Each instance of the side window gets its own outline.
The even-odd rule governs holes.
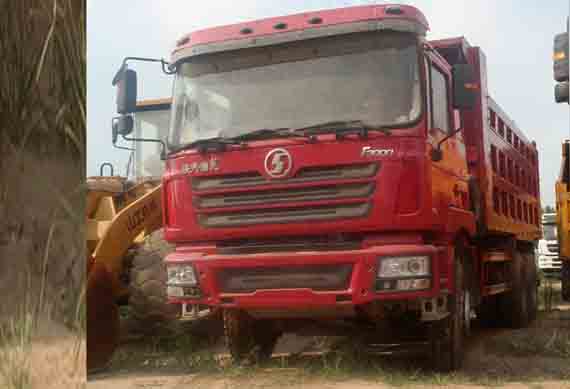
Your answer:
[[[440,129],[446,133],[449,131],[448,91],[446,79],[445,75],[435,66],[431,66],[431,90],[432,112],[432,128],[436,128]]]

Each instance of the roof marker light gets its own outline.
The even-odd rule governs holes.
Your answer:
[[[320,17],[314,17],[308,20],[309,25],[310,24],[321,24],[323,21],[324,20]]]
[[[181,46],[187,44],[189,41],[190,43],[190,36],[185,36],[181,38],[176,42],[177,46]]]
[[[404,13],[404,11],[398,6],[388,6],[387,8],[386,6],[385,12],[386,14],[395,15],[400,15]]]

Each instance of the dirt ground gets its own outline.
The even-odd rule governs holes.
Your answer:
[[[188,354],[180,354],[177,350],[186,346],[181,343],[175,344],[170,351],[161,346],[160,342],[138,341],[125,344],[116,354],[109,370],[89,377],[87,389],[151,388],[170,389],[180,388],[207,389],[271,389],[284,387],[310,389],[322,388],[371,389],[396,387],[417,388],[445,387],[450,388],[542,388],[549,389],[570,388],[570,304],[555,302],[554,309],[548,313],[542,312],[538,320],[529,328],[521,330],[500,330],[476,329],[468,344],[468,351],[464,369],[460,373],[446,375],[430,372],[426,367],[426,361],[419,357],[393,357],[367,356],[365,360],[354,360],[341,353],[332,353],[314,346],[314,338],[287,335],[280,340],[271,362],[261,367],[231,367],[224,362],[227,357],[223,345],[218,342]]]

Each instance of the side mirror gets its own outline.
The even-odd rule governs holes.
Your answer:
[[[132,116],[123,115],[114,118],[112,122],[112,136],[113,144],[115,144],[119,135],[125,136],[131,134],[133,130],[134,126],[134,121]]]
[[[461,110],[468,110],[475,107],[478,87],[474,79],[474,72],[472,66],[467,64],[458,64],[453,66],[452,70],[453,86],[452,85],[453,93],[453,108]]]
[[[117,113],[122,114],[128,114],[136,111],[137,93],[137,72],[131,69],[123,68],[119,72],[114,81],[114,85],[117,85],[117,98],[116,102],[117,106]]]

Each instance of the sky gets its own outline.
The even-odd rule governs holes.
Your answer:
[[[569,7],[568,0],[552,0],[541,2],[534,0],[410,0],[399,2],[415,6],[424,13],[431,27],[427,39],[465,36],[472,46],[480,46],[487,56],[488,78],[490,94],[531,140],[536,140],[539,149],[541,178],[540,186],[543,206],[554,204],[554,185],[559,171],[562,140],[570,138],[570,110],[567,104],[555,104],[553,94],[552,58],[553,36],[564,31]],[[193,1],[185,0],[139,0],[135,1],[87,0],[87,175],[98,175],[100,163],[110,161],[116,166],[117,173],[124,174],[128,158],[127,152],[113,148],[111,144],[111,119],[115,114],[115,89],[110,83],[124,56],[142,56],[168,59],[176,41],[183,35],[197,29],[307,11],[356,5],[385,3],[384,1],[356,0],[242,0],[238,1],[224,0]],[[137,63],[139,99],[167,97],[171,94],[172,77],[163,75],[158,64]]]

